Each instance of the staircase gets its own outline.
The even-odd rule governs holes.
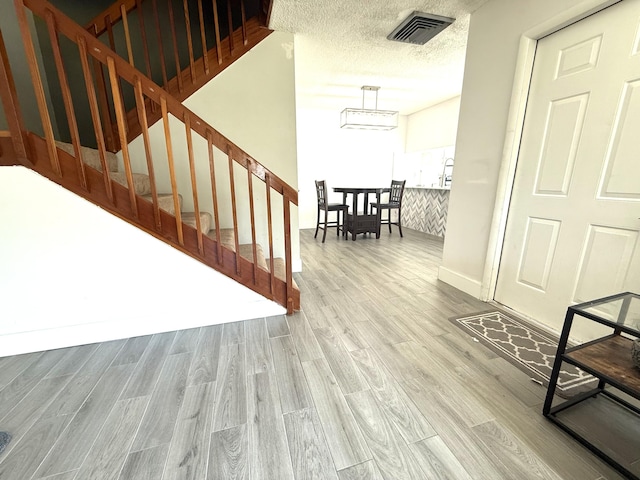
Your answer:
[[[265,11],[268,7],[258,0],[215,0],[205,2],[198,0],[119,0],[89,22],[84,28],[150,79],[159,84],[177,100],[183,101],[259,43],[272,32],[266,28]],[[134,97],[124,94],[123,101],[126,112],[127,138],[129,142],[141,134],[141,130]],[[114,109],[104,108],[105,140],[110,151],[120,150]],[[96,67],[98,101],[103,105],[110,104],[109,94],[105,86],[107,73]],[[161,112],[147,103],[147,120],[149,127],[161,118]]]
[[[18,164],[26,166],[260,294],[286,307],[289,314],[300,308],[300,293],[292,278],[291,239],[291,207],[297,205],[297,191],[194,113],[183,106],[180,100],[154,82],[134,66],[131,56],[126,60],[44,0],[16,0],[17,13],[44,132],[42,136],[25,129],[4,43],[0,35],[0,93],[10,130],[0,133],[0,165]],[[24,8],[46,22],[71,138],[69,143],[54,137],[49,108]],[[61,35],[76,44],[83,75],[82,90],[88,102],[91,118],[76,118],[77,88],[70,88],[60,48]],[[179,92],[187,92],[203,79],[200,75],[190,75],[191,82],[174,80]],[[137,0],[117,3],[124,26],[132,4],[139,9],[143,2]],[[78,125],[90,125],[94,135],[89,142],[81,141]],[[130,148],[129,143],[137,131],[142,139],[142,151]],[[134,114],[126,111],[125,92],[129,92],[135,106]],[[205,58],[196,59],[191,55],[191,73],[197,59],[207,71]],[[220,66],[226,61],[223,55],[214,57]],[[161,126],[150,127],[154,119],[161,120]],[[166,80],[167,89],[172,90],[172,80]],[[156,5],[156,1],[148,0],[144,4]],[[113,134],[111,146],[108,140],[109,132]],[[111,151],[117,143],[118,155]],[[182,136],[176,136],[176,129],[182,130]],[[101,35],[93,23],[94,34]],[[218,40],[216,50],[225,43]],[[244,19],[240,31],[246,30]],[[104,31],[114,30],[107,25]]]

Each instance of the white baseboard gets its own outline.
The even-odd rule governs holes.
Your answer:
[[[481,282],[462,275],[445,267],[440,266],[438,272],[438,279],[476,298],[481,299]]]
[[[0,356],[8,356],[94,343],[199,327],[286,314],[286,309],[272,301],[266,300],[258,302],[248,302],[240,309],[232,310],[228,309],[223,312],[202,313],[197,315],[191,313],[184,315],[168,315],[163,318],[157,314],[150,318],[131,320],[107,321],[64,326],[54,328],[8,333],[0,336]]]

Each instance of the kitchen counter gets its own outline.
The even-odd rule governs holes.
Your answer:
[[[403,198],[402,213],[402,226],[443,238],[445,234],[450,186],[445,187],[405,187]]]

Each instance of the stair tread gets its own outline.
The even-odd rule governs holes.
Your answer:
[[[235,238],[233,229],[220,229],[220,240],[222,245],[226,247],[235,252]],[[208,233],[208,236],[214,240],[216,240],[216,230],[214,229]]]
[[[147,195],[151,193],[151,185],[150,180],[148,175],[139,173],[132,173],[133,182],[135,193],[142,196]],[[121,185],[128,188],[127,178],[125,172],[110,172],[110,178]]]
[[[101,172],[102,170],[102,166],[98,150],[90,147],[80,146],[83,163]],[[118,158],[114,153],[107,151],[106,154],[106,160],[109,171],[114,172],[118,171]],[[56,142],[56,146],[60,149],[72,156],[75,157],[75,152],[73,144],[57,141]]]
[[[159,208],[163,210],[172,215],[175,215],[175,206],[172,194],[157,194]],[[152,204],[153,202],[153,196],[150,194],[141,196]],[[182,209],[182,196],[178,195],[179,208]]]
[[[253,262],[253,244],[243,244],[239,246],[239,254],[244,258],[252,262]],[[256,244],[257,265],[263,269],[269,271],[268,265],[265,258],[262,246],[260,244]]]
[[[209,212],[200,212],[200,221],[201,231],[206,234],[209,232],[213,221],[212,216]],[[196,223],[196,216],[195,212],[182,212],[181,215],[182,222],[194,228],[197,228]]]

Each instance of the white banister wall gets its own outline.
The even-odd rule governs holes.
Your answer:
[[[0,167],[0,219],[2,243],[0,254],[0,356],[10,355],[207,325],[284,314],[285,309],[135,227],[127,223],[24,167]]]

